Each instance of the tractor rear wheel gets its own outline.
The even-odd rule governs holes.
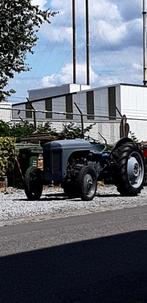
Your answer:
[[[129,141],[128,142],[124,142],[117,147],[112,153],[112,158],[115,164],[114,177],[117,188],[121,195],[128,196],[135,196],[140,192],[143,187],[144,181],[144,176],[145,172],[144,165],[144,160],[143,155],[141,151],[137,145],[132,141],[133,142]]]

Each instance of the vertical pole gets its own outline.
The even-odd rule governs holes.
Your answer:
[[[81,138],[85,139],[84,138],[84,123],[83,114],[81,110],[77,104],[75,103],[74,103],[80,114],[81,120]]]
[[[72,17],[73,33],[73,83],[76,83],[76,25],[75,10],[75,0],[72,0]]]
[[[37,129],[36,118],[36,112],[34,107],[28,98],[26,98],[27,101],[30,105],[33,111],[33,115],[34,129],[36,130]]]
[[[87,85],[90,85],[90,79],[89,64],[89,5],[88,0],[86,0],[86,63],[87,79]]]
[[[146,0],[143,0],[143,82],[146,87],[147,83],[147,53],[146,55],[147,49],[147,15],[146,4]]]

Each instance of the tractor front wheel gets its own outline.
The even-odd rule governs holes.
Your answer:
[[[41,196],[43,188],[42,175],[42,174],[41,170],[35,167],[29,167],[26,172],[24,182],[24,187],[26,195],[29,200],[39,200]]]
[[[89,201],[93,199],[96,193],[97,187],[97,176],[95,170],[90,166],[84,166],[79,173],[78,180],[78,184],[80,196],[82,200]]]
[[[68,182],[68,181],[61,184],[63,185],[61,185],[64,191],[64,194],[70,198],[74,198],[79,196],[78,188],[76,184],[74,184],[76,183],[72,181]]]

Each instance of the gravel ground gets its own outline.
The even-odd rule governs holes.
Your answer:
[[[69,199],[64,196],[61,188],[55,188],[45,189],[39,201],[29,201],[27,200],[23,190],[17,190],[13,188],[8,188],[6,192],[0,192],[0,226],[16,224],[22,222],[40,221],[42,220],[51,218],[51,219],[55,218],[78,215],[82,215],[94,212],[98,212],[117,209],[134,207],[138,206],[147,205],[147,186],[142,190],[141,194],[136,197],[121,197],[114,186],[102,186],[101,184],[98,188],[97,194],[93,200],[94,201],[86,202],[82,201],[79,199]]]

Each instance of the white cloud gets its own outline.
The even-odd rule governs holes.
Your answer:
[[[60,0],[50,0],[50,6],[55,9],[61,11],[66,11],[68,14],[71,9],[71,1],[67,0],[62,1]]]
[[[92,17],[101,18],[107,20],[116,20],[120,19],[120,15],[117,4],[113,3],[109,0],[100,0],[102,1],[96,0],[90,0],[89,2],[89,6],[90,14]],[[63,1],[59,0],[51,0],[50,2],[51,8],[53,8],[62,12],[69,17],[70,13],[71,15],[72,7],[72,1],[66,0]],[[79,17],[83,18],[85,15],[85,0],[76,0],[76,7],[75,5],[76,11],[76,15],[79,19]]]
[[[101,50],[105,48],[109,49],[113,48],[113,49],[127,46],[131,44],[136,45],[141,42],[141,38],[142,22],[140,12],[141,14],[141,9],[140,0],[134,0],[133,5],[127,0],[123,0],[123,2],[119,0],[100,0],[102,1],[94,0],[90,0],[89,3],[90,27],[90,39],[92,48],[97,50]],[[71,43],[72,39],[72,24],[71,17],[72,5],[71,1],[67,0],[62,1],[60,0],[50,0],[50,8],[59,11],[59,14],[54,17],[50,26],[46,24],[42,27],[41,31],[51,44],[58,43],[62,43],[66,42]],[[82,45],[81,41],[84,41],[85,37],[85,0],[76,0],[76,14],[77,44],[79,47]],[[123,15],[128,12],[129,16],[125,16]],[[38,0],[32,0],[35,1],[40,1]],[[47,1],[45,0],[39,0],[42,1]]]
[[[142,72],[142,65],[138,63],[133,63],[132,65],[133,69],[137,71],[138,72]]]
[[[120,82],[120,79],[115,76],[115,77],[110,78],[109,76],[105,75],[104,77],[100,78],[99,77],[98,86],[103,86],[115,84]]]
[[[94,87],[110,85],[111,84],[124,82],[125,83],[141,83],[141,64],[133,63],[130,64],[130,67],[128,64],[128,69],[126,70],[125,66],[121,65],[121,64],[118,60],[118,64],[115,69],[113,68],[115,63],[115,58],[112,59],[112,64],[107,68],[106,64],[104,69],[102,70],[103,66],[102,62],[100,62],[102,58],[99,58],[99,60],[95,66],[95,71],[91,66],[90,70],[91,86]],[[72,83],[72,64],[66,64],[66,65],[62,67],[61,71],[56,74],[47,75],[42,78],[41,82],[41,86],[44,87],[49,87],[56,86],[69,83]],[[85,81],[85,64],[78,64],[77,67],[77,83],[83,84],[87,83]],[[129,61],[129,57],[128,60],[126,61]]]
[[[141,17],[142,9],[143,0],[136,0],[130,1],[126,0],[120,1],[122,0],[110,0],[117,5],[118,9],[120,12],[122,17],[126,20],[130,20],[138,18],[139,14]]]
[[[99,83],[101,86],[103,82],[106,86],[109,83],[125,82],[126,83],[135,83],[142,84],[142,77],[143,79],[142,70],[142,49],[141,49],[137,47],[133,47],[129,47],[120,49],[116,51],[110,50],[112,51],[104,51],[96,53],[93,53],[93,55],[91,58],[91,64],[97,74],[98,74],[99,78]]]
[[[37,5],[42,9],[44,9],[45,5],[47,4],[47,0],[31,0],[33,5]]]
[[[59,35],[61,43],[64,41],[71,41],[72,28],[71,30],[72,22],[71,18],[72,10],[72,5],[71,1],[67,0],[63,1],[59,0],[50,0],[50,8],[56,11],[59,11],[59,13],[56,17],[52,19],[52,23],[48,28],[48,25],[44,25],[43,29],[40,29],[43,33],[52,43],[59,42]],[[100,0],[102,1],[95,0],[91,0],[89,3],[90,21],[91,35],[97,35],[97,28],[103,31],[104,25],[108,27],[118,26],[121,22],[121,16],[118,9],[117,5],[112,3],[107,0]],[[77,37],[81,31],[83,36],[85,29],[85,0],[76,0],[76,21]],[[32,0],[35,1],[40,1],[38,0]],[[82,21],[79,20],[82,19]],[[46,0],[41,0],[44,1]]]
[[[72,64],[66,64],[66,65],[62,67],[61,71],[57,74],[53,74],[44,76],[42,79],[41,83],[43,87],[59,85],[65,83],[72,83]],[[85,64],[78,64],[77,67],[77,83],[83,84],[84,82],[85,84]],[[92,68],[90,70],[91,84],[93,84],[97,82],[98,81],[98,77]]]
[[[89,6],[91,19],[96,18],[96,19],[105,20],[109,22],[110,21],[116,22],[120,21],[121,17],[119,10],[117,5],[112,3],[112,1],[104,0],[99,1],[95,0],[91,0]]]
[[[90,52],[91,74],[91,86],[105,85],[119,82],[142,83],[143,74],[142,61],[142,9],[141,0],[89,0],[90,20]],[[40,61],[36,68],[36,61],[32,70],[32,84],[33,82],[33,69],[34,71],[34,79],[36,70],[42,86],[50,86],[63,84],[72,82],[72,64],[68,64],[72,56],[72,50],[71,46],[72,38],[72,25],[71,18],[72,2],[69,0],[32,0],[34,4],[38,4],[42,8],[46,7],[59,12],[51,21],[51,24],[44,24],[41,28],[41,39],[40,40],[42,44],[40,48],[46,51],[40,54]],[[77,35],[77,81],[80,83],[85,83],[85,64],[83,64],[85,57],[85,0],[76,0],[76,13]],[[26,91],[30,87],[27,81],[25,86],[23,81],[23,87],[26,87]],[[38,61],[39,55],[37,55],[37,63]],[[53,72],[48,72],[49,69]]]
[[[44,24],[42,27],[41,31],[44,36],[48,39],[48,41],[52,43],[53,42],[61,43],[66,41],[71,42],[71,35],[72,31],[71,27],[59,26],[61,27],[57,26]]]
[[[125,24],[118,25],[117,27],[112,24],[105,21],[99,21],[98,24],[98,32],[101,39],[102,40],[106,41],[113,44],[118,44],[123,39],[124,35],[126,35],[127,30]]]
[[[126,35],[124,38],[124,46],[127,47],[131,45],[134,45],[139,47],[140,49],[142,46],[142,20],[138,18],[139,19],[135,19],[130,21],[126,23],[127,30]]]

